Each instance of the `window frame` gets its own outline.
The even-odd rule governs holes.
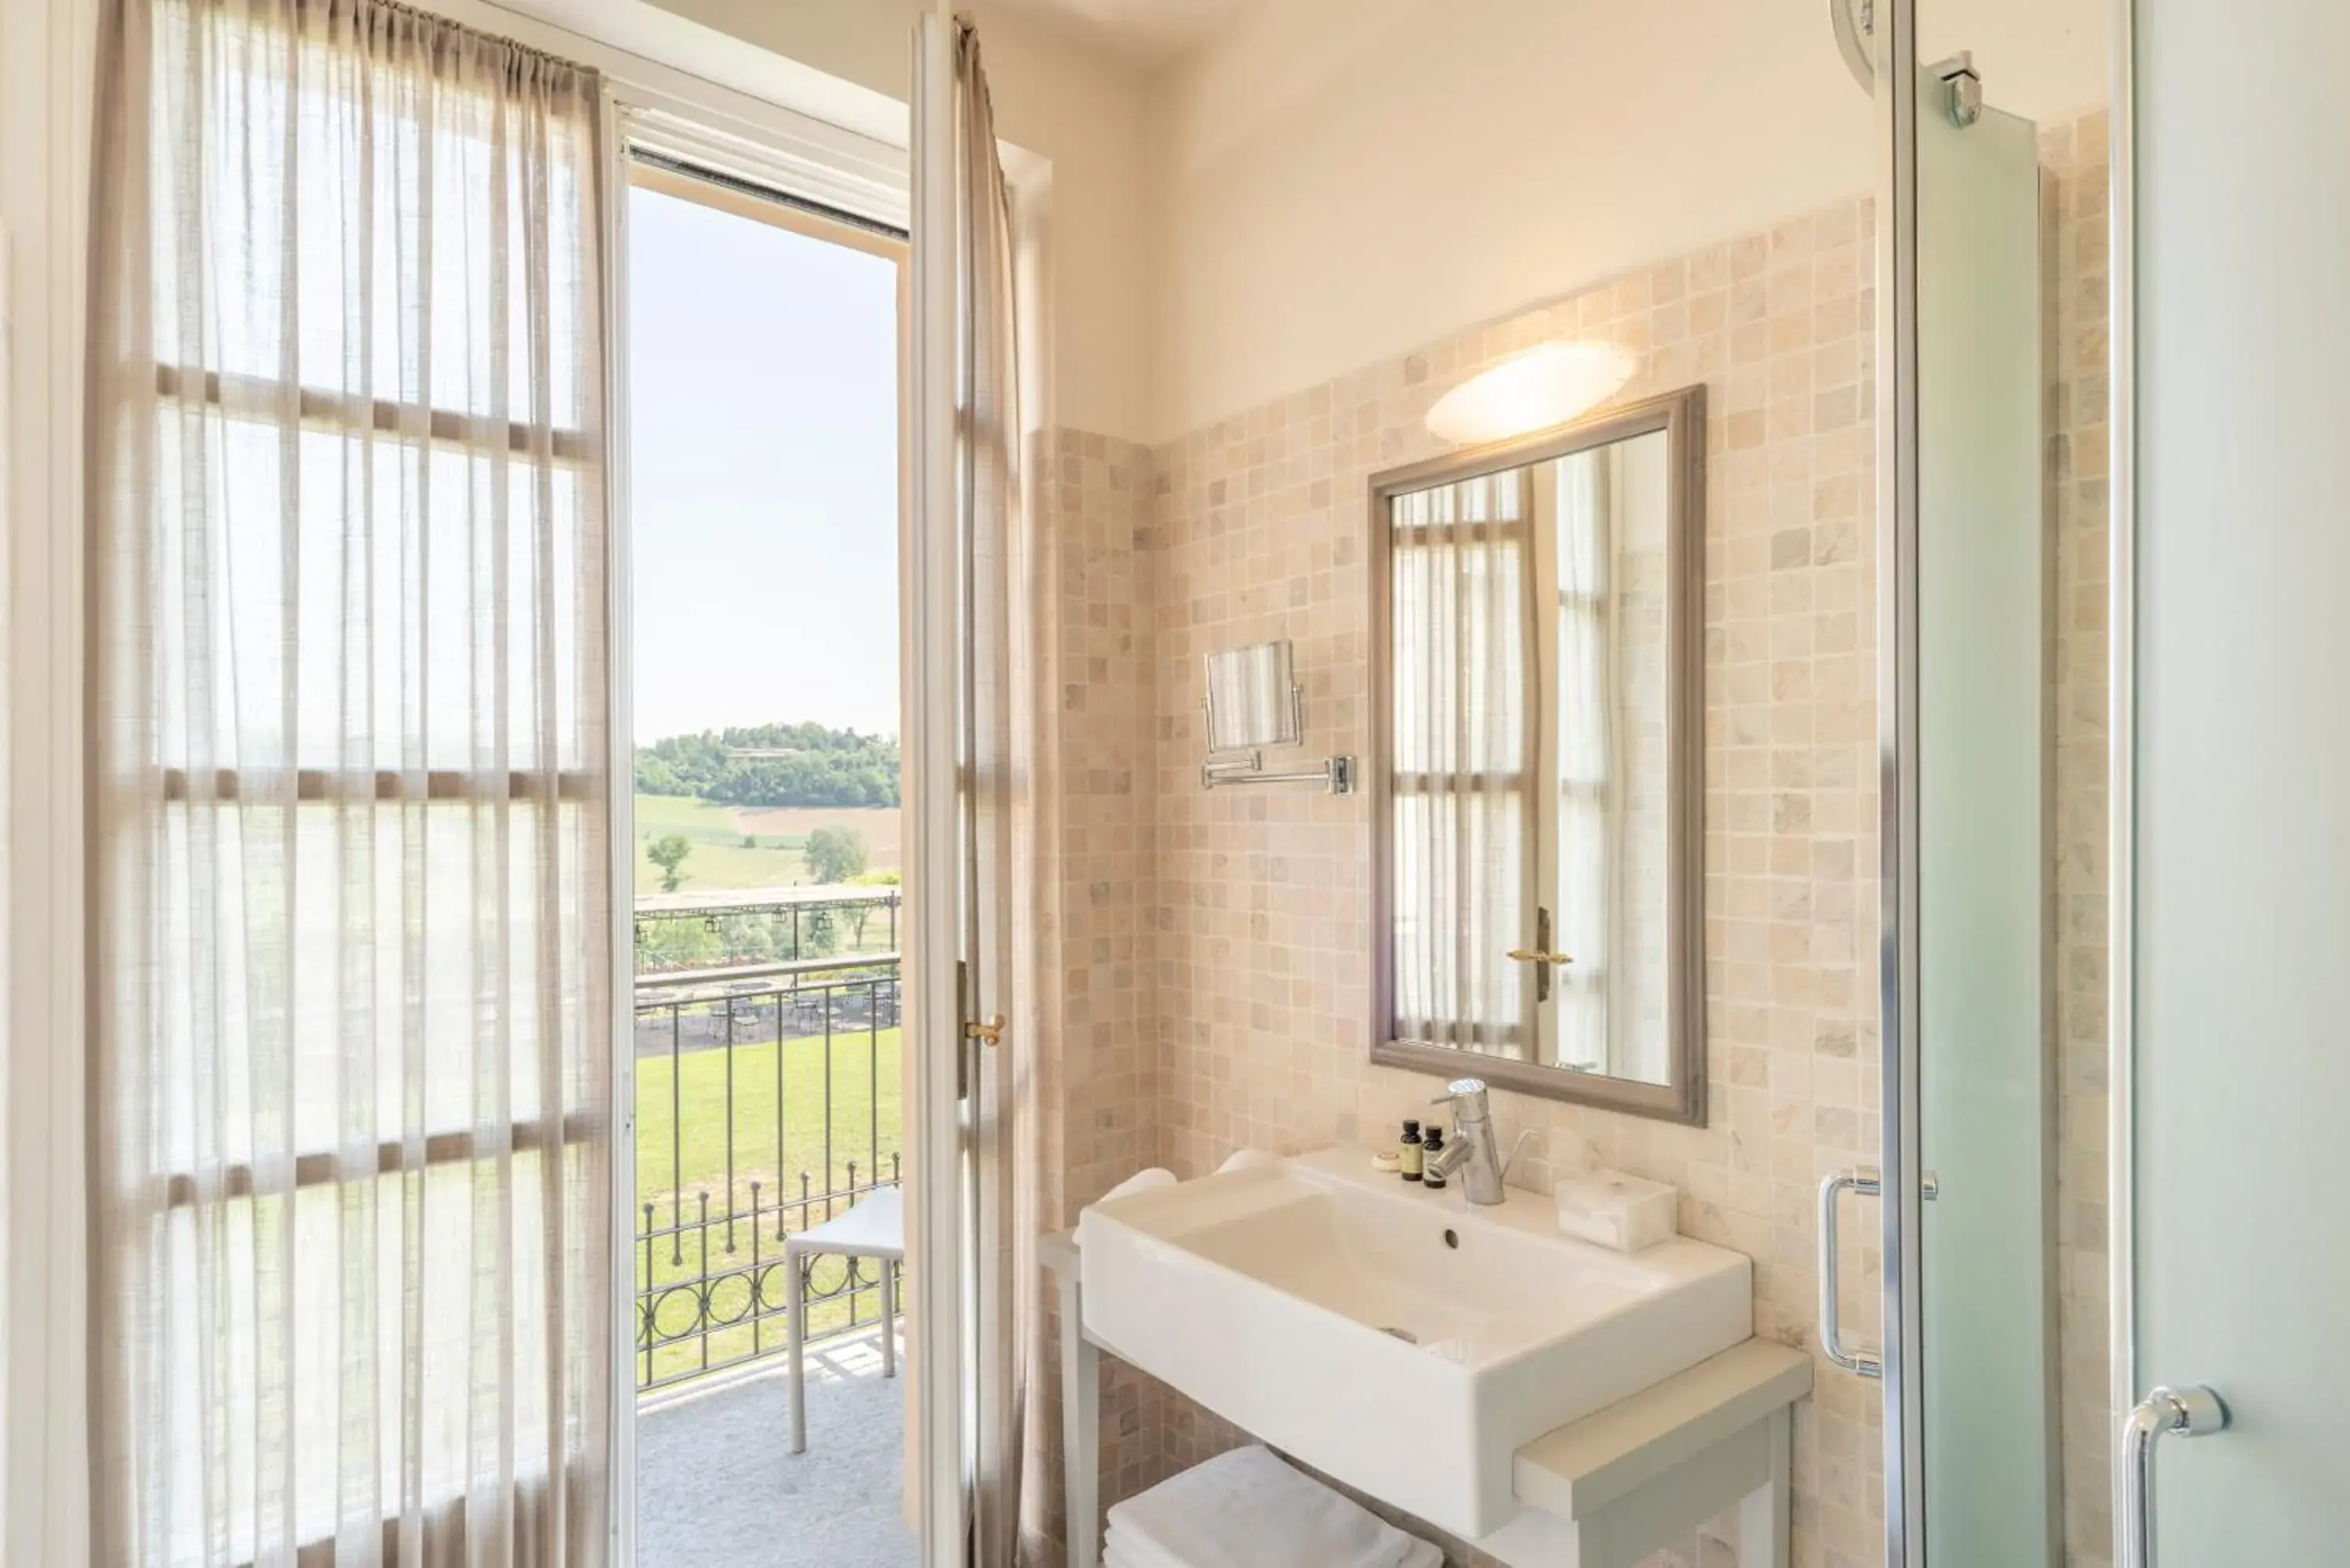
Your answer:
[[[207,418],[249,425],[275,434],[380,435],[409,446],[456,449],[473,457],[547,454],[556,465],[583,470],[606,460],[616,441],[608,421],[600,437],[575,426],[482,415],[433,403],[337,390],[287,379],[157,359],[153,364],[155,405],[129,395],[110,405],[119,414],[193,407]],[[142,764],[153,788],[130,797],[141,821],[135,826],[118,820],[92,825],[99,834],[147,830],[173,811],[256,802],[292,805],[444,805],[468,801],[586,805],[595,798],[600,775],[582,768],[338,770],[307,766],[194,770],[152,756]],[[293,1148],[271,1158],[291,1164],[291,1191],[421,1172],[475,1160],[481,1141],[473,1128],[428,1133],[421,1140],[381,1139],[370,1167],[354,1171],[335,1150]],[[174,1168],[163,1177],[165,1210],[257,1196],[254,1163],[234,1159],[203,1168]],[[504,1127],[499,1152],[523,1152],[584,1142],[606,1136],[608,1118],[581,1112],[516,1116]]]
[[[638,850],[634,815],[633,556],[638,541],[631,508],[629,325],[629,193],[641,188],[889,259],[897,274],[899,470],[898,539],[901,583],[910,565],[913,494],[913,273],[909,192],[901,184],[897,203],[836,204],[837,188],[810,178],[797,159],[663,109],[631,103],[625,94],[608,94],[607,309],[608,451],[606,466],[610,567],[611,828],[614,936],[614,1100],[619,1116],[608,1167],[613,1186],[611,1255],[624,1282],[637,1258],[637,1065],[634,1033],[634,874]],[[626,1284],[614,1292],[613,1456],[616,1480],[612,1511],[615,1563],[637,1562],[636,1522],[636,1491],[637,1301]],[[911,1134],[916,1084],[909,1083],[904,1105]],[[940,1550],[957,1545],[948,1531],[938,1537]]]

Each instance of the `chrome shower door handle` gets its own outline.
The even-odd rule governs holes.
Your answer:
[[[2179,1387],[2157,1387],[2131,1410],[2124,1421],[2119,1457],[2122,1500],[2121,1539],[2116,1568],[2155,1568],[2156,1557],[2153,1531],[2152,1480],[2158,1439],[2165,1436],[2200,1437],[2224,1431],[2231,1417],[2225,1402],[2209,1386],[2189,1384]]]
[[[1880,1172],[1874,1167],[1856,1167],[1835,1172],[1823,1179],[1819,1190],[1816,1232],[1819,1333],[1822,1349],[1836,1366],[1867,1378],[1882,1377],[1882,1362],[1876,1353],[1846,1349],[1842,1338],[1839,1296],[1840,1252],[1837,1232],[1838,1199],[1846,1189],[1866,1196],[1881,1196]],[[1930,1200],[1939,1198],[1939,1177],[1929,1170],[1920,1178],[1922,1198]]]
[[[1822,1349],[1836,1366],[1868,1378],[1882,1377],[1882,1362],[1872,1353],[1846,1349],[1842,1339],[1839,1295],[1840,1254],[1837,1223],[1840,1195],[1846,1189],[1873,1197],[1882,1190],[1876,1168],[1859,1167],[1834,1172],[1821,1181],[1816,1231],[1819,1335]]]

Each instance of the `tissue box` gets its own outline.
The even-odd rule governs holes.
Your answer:
[[[1598,1170],[1563,1179],[1555,1185],[1558,1227],[1566,1235],[1624,1252],[1636,1252],[1677,1236],[1677,1196],[1672,1187],[1613,1171]]]

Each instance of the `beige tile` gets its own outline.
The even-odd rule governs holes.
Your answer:
[[[1439,452],[1419,423],[1434,396],[1518,347],[1563,331],[1606,337],[1649,356],[1627,399],[1705,379],[1709,392],[1705,668],[1707,995],[1713,1125],[1684,1129],[1522,1096],[1498,1096],[1505,1120],[1540,1128],[1534,1173],[1596,1158],[1679,1187],[1685,1229],[1754,1257],[1757,1331],[1813,1346],[1813,1188],[1822,1173],[1876,1155],[1874,638],[1873,212],[1853,199],[1421,348],[1148,450],[1065,431],[1046,441],[1049,504],[1039,505],[1038,689],[1062,694],[1035,722],[1033,940],[1051,1225],[1143,1164],[1196,1175],[1243,1145],[1285,1152],[1378,1137],[1427,1098],[1428,1080],[1368,1064],[1369,826],[1362,795],[1200,790],[1199,660],[1209,649],[1284,636],[1295,641],[1314,751],[1360,754],[1366,740],[1368,644],[1365,494],[1372,472]],[[2067,1563],[2103,1568],[2109,1551],[2104,1497],[2104,317],[2105,122],[2098,115],[2043,137],[2057,221],[2050,407],[2058,691],[2060,1328]],[[1877,1389],[1821,1362],[1816,1396],[1799,1411],[1795,1458],[1797,1563],[1851,1568],[1881,1561],[1882,1486]],[[1121,1370],[1105,1381],[1103,1470],[1106,1504],[1244,1437],[1152,1380]],[[1847,1310],[1873,1319],[1878,1270],[1873,1230],[1855,1212],[1846,1238]],[[1734,1563],[1728,1528],[1689,1541],[1654,1563]]]

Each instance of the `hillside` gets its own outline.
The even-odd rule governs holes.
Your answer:
[[[717,805],[744,807],[894,807],[899,804],[899,753],[897,739],[809,723],[776,723],[665,738],[636,752],[635,787],[639,794],[702,799]]]

